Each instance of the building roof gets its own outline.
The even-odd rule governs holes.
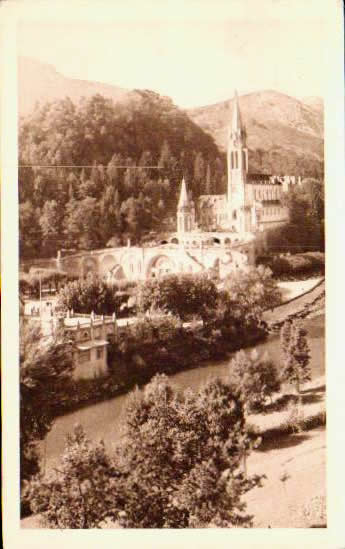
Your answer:
[[[255,184],[274,185],[282,185],[282,181],[275,176],[273,176],[269,174],[263,174],[249,173],[247,177],[247,179],[246,183],[249,184]]]
[[[181,208],[189,205],[189,199],[186,187],[185,179],[183,178],[182,180],[180,194],[178,205],[178,208]]]
[[[237,90],[235,90],[233,107],[231,128],[232,132],[235,132],[242,131],[242,122],[241,115],[239,107]]]

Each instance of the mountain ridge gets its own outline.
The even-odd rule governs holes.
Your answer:
[[[242,116],[247,132],[247,142],[250,153],[250,168],[256,172],[277,173],[314,173],[319,176],[323,171],[323,102],[321,98],[311,96],[299,99],[271,89],[240,95],[240,105]],[[71,101],[78,102],[83,97],[99,94],[118,102],[125,102],[137,97],[139,91],[119,87],[104,83],[69,78],[62,75],[51,65],[45,64],[27,57],[19,57],[18,62],[18,76],[19,88],[18,92],[19,114],[25,117],[34,110],[35,104],[70,97]],[[188,114],[191,120],[212,137],[220,150],[224,152],[226,148],[228,123],[231,117],[233,99],[228,100],[204,106],[180,110]]]

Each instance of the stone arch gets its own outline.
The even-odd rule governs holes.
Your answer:
[[[138,276],[138,269],[139,261],[142,257],[141,253],[139,253],[134,249],[127,249],[124,253],[119,259],[118,264],[122,267],[124,274],[124,278],[128,278],[133,279]]]
[[[175,237],[171,239],[171,243],[176,244],[180,243],[179,242],[178,238]]]
[[[98,273],[98,264],[96,259],[92,257],[86,257],[82,262],[82,276],[86,276],[90,274],[95,275]]]
[[[112,255],[109,254],[104,256],[100,259],[100,271],[101,275],[106,276],[109,272],[113,272],[112,271],[117,264],[116,258]]]
[[[117,264],[110,272],[110,276],[112,280],[122,280],[126,278],[123,268],[121,265]]]
[[[229,238],[225,238],[224,240],[224,244],[227,245],[231,244],[231,239]]]
[[[168,244],[168,241],[166,240],[162,240],[160,243],[160,245],[163,245]]]
[[[218,244],[222,243],[221,242],[219,238],[213,237],[212,241],[214,242],[212,243]]]
[[[146,278],[158,277],[166,275],[177,271],[175,262],[172,258],[168,256],[163,254],[158,255],[153,257],[149,262],[146,268]]]

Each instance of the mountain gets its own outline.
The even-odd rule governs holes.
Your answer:
[[[126,100],[131,93],[130,90],[110,85],[104,83],[68,78],[57,72],[53,66],[35,60],[27,57],[18,57],[18,108],[20,117],[31,113],[37,102],[41,103],[65,98],[67,95],[74,102],[78,102],[81,97],[90,97],[96,94],[100,94],[117,102]]]
[[[307,97],[303,97],[301,101],[306,105],[318,111],[324,112],[323,111],[324,105],[323,100],[322,98],[315,96],[309,96]]]
[[[247,132],[247,142],[250,153],[249,166],[251,171],[255,172],[281,174],[294,174],[320,176],[323,172],[323,100],[317,97],[307,97],[300,100],[272,90],[266,90],[240,96],[240,105],[242,116]],[[68,97],[75,103],[83,96],[89,98],[97,93],[116,102],[141,101],[140,92],[101,83],[68,78],[57,72],[52,66],[21,56],[18,61],[19,103],[19,114],[24,116],[32,112],[37,101],[41,103]],[[223,152],[226,148],[228,123],[231,118],[232,99],[217,104],[191,109],[185,111],[191,120],[212,137]]]
[[[319,98],[313,97],[301,100],[289,96],[272,90],[266,90],[245,95],[239,98],[242,117],[247,133],[247,144],[251,153],[249,162],[251,171],[277,173],[300,173],[308,175],[319,175],[323,170],[323,101]],[[187,110],[191,119],[208,133],[213,136],[220,149],[226,150],[228,124],[231,119],[233,99],[216,104]]]

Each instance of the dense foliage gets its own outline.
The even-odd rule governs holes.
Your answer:
[[[281,344],[284,361],[283,378],[288,382],[296,385],[296,390],[299,395],[300,393],[300,386],[307,381],[311,381],[311,371],[309,366],[310,358],[310,350],[307,338],[307,332],[298,321],[291,321],[287,320],[283,325],[281,329]]]
[[[267,356],[260,357],[255,349],[251,354],[247,354],[243,351],[238,352],[232,360],[230,366],[230,374],[233,381],[240,389],[245,400],[246,406],[249,411],[261,411],[266,403],[268,398],[271,398],[273,394],[280,390],[280,377],[276,367],[272,360]]]
[[[204,275],[182,274],[171,274],[164,277],[150,279],[141,284],[138,294],[138,302],[139,308],[143,311],[149,311],[152,307],[160,309],[178,316],[184,320],[194,316],[205,320],[209,317],[211,312],[216,306],[218,291],[215,283]]]
[[[28,294],[39,298],[40,290],[47,290],[50,292],[57,292],[67,282],[76,278],[76,277],[65,272],[52,269],[38,269],[32,268],[29,273],[21,272],[19,275],[19,289],[22,294]]]
[[[325,241],[325,224],[324,220],[325,210],[324,200],[325,196],[324,182],[316,179],[309,178],[304,180],[301,186],[296,185],[289,188],[288,192],[283,195],[283,203],[288,208],[289,214],[289,223],[275,229],[269,230],[267,242],[270,250],[276,252],[288,252],[295,253],[298,251],[312,251],[310,250],[324,251]]]
[[[20,350],[20,443],[21,477],[22,482],[39,470],[38,442],[44,439],[51,426],[56,413],[56,407],[59,403],[61,394],[64,390],[64,385],[70,380],[72,371],[72,353],[65,335],[61,331],[56,331],[51,339],[43,338],[38,324],[32,323],[21,325]]]
[[[262,257],[258,259],[258,261],[271,269],[273,277],[282,280],[292,280],[324,274],[325,266],[325,254],[321,252],[304,252],[306,253],[294,254],[283,254]]]
[[[277,282],[273,279],[271,270],[264,266],[260,265],[257,267],[250,267],[246,270],[239,270],[233,273],[226,278],[223,285],[224,291],[228,294],[228,298],[234,305],[242,310],[245,314],[254,318],[261,318],[262,312],[279,304],[281,300],[281,293],[277,285]]]
[[[85,313],[89,314],[93,312],[96,314],[112,314],[115,312],[116,316],[123,316],[134,312],[128,310],[127,304],[135,286],[135,282],[128,281],[111,284],[106,283],[104,280],[96,276],[89,275],[85,278],[80,278],[64,285],[60,290],[58,296],[58,305],[68,310],[72,310],[77,313]]]
[[[50,527],[90,528],[99,526],[104,519],[116,520],[120,526],[133,528],[240,527],[252,526],[252,517],[246,514],[242,495],[262,481],[260,476],[246,477],[242,468],[243,457],[253,443],[247,432],[241,394],[232,386],[219,380],[211,380],[196,393],[188,391],[179,394],[165,376],[156,376],[144,390],[134,392],[127,406],[123,439],[111,459],[106,455],[103,445],[92,447],[80,430],[76,431],[74,436],[69,442],[58,472],[33,484],[31,494],[34,509],[41,512]]]
[[[116,103],[99,95],[83,100],[77,106],[69,98],[42,105],[21,123],[19,137],[20,160],[19,183],[21,254],[30,257],[55,254],[59,247],[86,249],[105,246],[111,238],[122,244],[129,238],[138,241],[151,230],[173,229],[180,182],[183,174],[186,178],[195,198],[201,193],[224,191],[225,162],[212,138],[195,124],[167,98],[148,91],[138,91],[127,103]]]
[[[37,513],[43,512],[46,524],[51,528],[85,529],[98,527],[112,512],[117,489],[117,472],[102,443],[92,444],[87,438],[82,428],[77,425],[74,430],[73,434],[67,437],[65,450],[58,467],[51,473],[44,476],[36,476],[27,487],[27,497],[30,501],[32,512]]]

